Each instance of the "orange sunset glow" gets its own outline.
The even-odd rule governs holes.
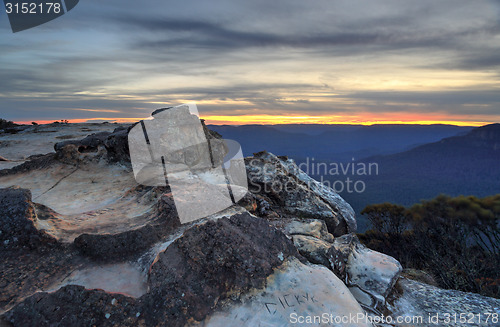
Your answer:
[[[293,116],[251,115],[242,115],[240,116],[201,116],[205,121],[206,124],[217,125],[247,125],[254,124],[267,125],[290,124],[340,124],[363,125],[386,124],[417,124],[421,125],[442,124],[446,124],[460,126],[481,126],[493,123],[488,121],[448,120],[444,117],[441,119],[426,119],[427,117],[412,117],[414,118],[404,117],[392,120],[388,119],[379,120],[375,116],[371,119],[364,117],[348,117],[347,119],[337,116]],[[114,123],[133,123],[146,118],[144,117],[139,117],[135,118],[103,118],[81,119],[71,119],[67,121],[70,123],[100,123],[104,121]],[[59,120],[36,120],[35,122],[39,124],[49,124]],[[33,121],[15,121],[19,124],[31,124]]]

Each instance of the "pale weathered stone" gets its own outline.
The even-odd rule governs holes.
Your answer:
[[[363,316],[364,312],[346,287],[331,271],[324,267],[316,265],[305,265],[294,259],[286,263],[278,270],[267,278],[266,288],[256,290],[242,297],[225,303],[225,309],[215,313],[205,321],[205,326],[215,327],[238,326],[250,326],[254,327],[267,326],[283,327],[288,326],[371,326],[361,319],[353,323],[336,323],[331,320],[317,321],[322,318],[333,319],[354,316]],[[314,323],[306,323],[308,318],[315,319],[319,319]],[[299,317],[304,317],[304,323],[299,323]]]
[[[405,278],[400,278],[397,283],[401,294],[397,296],[393,303],[388,305],[388,309],[392,312],[392,317],[403,317],[407,319],[407,323],[395,324],[398,326],[410,327],[415,326],[488,326],[495,327],[500,325],[500,300],[479,295],[479,294],[463,292],[455,290],[446,290],[433,286]],[[423,319],[421,323],[415,320],[413,320],[419,317]]]
[[[384,254],[371,250],[361,244],[357,244],[349,256],[346,269],[348,280],[348,286],[356,287],[370,295],[381,304],[385,303],[385,299],[394,285],[402,270],[401,264],[393,258]],[[362,301],[366,300],[364,294],[360,300]],[[373,303],[367,304],[373,307]]]

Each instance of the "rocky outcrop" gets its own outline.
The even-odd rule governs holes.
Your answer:
[[[0,246],[6,248],[11,248],[21,246],[26,246],[32,248],[45,244],[52,244],[56,243],[55,239],[46,234],[44,231],[38,230],[35,226],[36,215],[34,205],[31,201],[31,191],[19,188],[6,188],[0,190]]]
[[[315,237],[303,235],[294,235],[292,238],[295,246],[301,255],[302,255],[310,262],[316,264],[320,264],[325,266],[329,266],[328,255],[328,251],[331,246],[331,244],[323,240],[319,239]]]
[[[279,327],[296,326],[344,326],[359,327],[372,326],[363,319],[365,313],[342,282],[330,271],[326,268],[318,265],[306,265],[292,258],[268,277],[266,287],[232,301],[226,301],[219,310],[205,319],[205,326],[215,327],[224,326],[250,326],[254,327],[274,326]]]
[[[257,196],[257,211],[264,216],[294,218],[299,217],[320,219],[325,221],[329,231],[336,236],[356,231],[356,225],[354,211],[343,199],[330,189],[306,175],[295,165],[293,161],[286,158],[281,158],[266,152],[256,153],[253,157],[245,159],[247,171],[249,190]]]
[[[250,191],[236,205],[201,219],[181,225],[169,186],[138,186],[131,171],[127,140],[130,127],[120,127],[111,132],[95,133],[83,139],[56,143],[55,154],[37,156],[13,169],[0,171],[0,186],[20,185],[33,191],[33,201],[29,190],[16,188],[0,189],[0,278],[0,321],[19,326],[190,326],[258,326],[321,325],[317,319],[323,319],[323,325],[370,326],[363,318],[368,311],[372,315],[388,314],[395,316],[468,312],[481,313],[498,311],[499,301],[460,292],[446,291],[400,277],[401,266],[395,259],[362,246],[355,234],[356,222],[352,208],[334,191],[306,175],[292,160],[265,152],[258,153],[245,161]],[[202,122],[206,139],[220,145],[219,135],[208,130]],[[222,145],[216,155],[219,160],[225,156]],[[186,187],[179,191],[189,193],[194,191]],[[341,321],[352,316],[362,318]]]
[[[110,162],[115,162],[130,163],[130,158],[128,144],[128,132],[131,127],[121,127],[116,128],[113,132],[102,132],[92,134],[80,140],[72,140],[56,143],[53,148],[56,152],[56,158],[65,163],[72,164],[77,164],[86,161],[96,159],[105,158]]]
[[[361,244],[356,244],[348,258],[346,267],[347,283],[355,298],[362,304],[371,308],[381,308],[385,303],[385,299],[389,294],[401,273],[402,268],[399,262],[390,256],[371,250]]]
[[[154,313],[148,321],[173,319],[171,326],[183,326],[190,318],[200,322],[210,313],[219,301],[245,293],[254,288],[262,287],[267,277],[289,257],[298,255],[291,241],[264,221],[246,214],[238,214],[229,219],[222,218],[214,222],[210,221],[205,224],[188,230],[164,252],[160,254],[151,268],[149,280],[152,291],[145,302],[148,311]],[[157,299],[168,297],[176,299],[167,305]]]
[[[410,327],[416,326],[498,326],[500,322],[499,318],[500,312],[500,300],[483,296],[473,293],[469,293],[453,290],[446,290],[433,286],[402,277],[397,283],[396,289],[398,290],[390,300],[388,307],[394,317],[409,317],[408,322],[396,324],[398,326]],[[421,321],[415,320],[411,322],[416,317],[422,317]]]

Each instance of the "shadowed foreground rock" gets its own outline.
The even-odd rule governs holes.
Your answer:
[[[53,293],[37,293],[12,309],[6,315],[7,320],[17,326],[33,326],[33,322],[38,326],[82,326],[91,325],[108,326],[117,324],[125,326],[140,324],[170,326],[183,326],[190,321],[201,321],[217,308],[217,303],[229,297],[236,297],[246,293],[252,289],[263,287],[267,277],[289,257],[299,256],[292,242],[283,234],[269,225],[265,220],[253,217],[245,213],[195,226],[189,229],[163,252],[159,254],[150,270],[149,280],[150,292],[137,299],[75,286],[67,286]]]
[[[54,293],[37,293],[24,301],[6,314],[6,320],[16,326],[117,326],[138,326],[141,315],[137,301],[132,298],[117,294],[112,294],[99,290],[86,290],[83,286],[70,285],[62,288]]]
[[[147,311],[152,313],[148,322],[176,317],[175,321],[186,323],[190,317],[197,321],[203,320],[213,309],[218,302],[228,297],[247,292],[252,288],[262,287],[266,278],[290,256],[298,255],[292,243],[284,234],[269,226],[265,220],[255,218],[246,213],[234,216],[229,219],[222,218],[214,222],[208,222],[204,225],[191,228],[179,239],[158,256],[158,261],[151,267],[150,278],[151,293],[145,301]],[[168,303],[158,301],[172,296],[175,300]]]
[[[2,247],[7,248],[12,248],[20,246],[26,246],[33,248],[43,243],[56,243],[55,239],[50,236],[43,231],[38,230],[35,226],[36,217],[34,204],[31,201],[31,191],[19,188],[7,188],[5,189],[0,189],[0,242],[2,242]]]

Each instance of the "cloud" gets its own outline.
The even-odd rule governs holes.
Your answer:
[[[97,118],[108,109],[107,117],[143,117],[156,107],[188,100],[199,101],[201,109],[211,114],[277,113],[310,114],[391,113],[441,111],[448,114],[482,113],[496,119],[495,110],[500,110],[498,95],[500,59],[496,55],[500,50],[500,1],[473,2],[462,0],[403,2],[395,0],[365,1],[316,1],[312,3],[297,0],[236,2],[227,0],[205,2],[193,1],[158,1],[147,3],[118,0],[101,1],[87,0],[60,19],[27,32],[8,34],[6,26],[0,27],[6,36],[0,42],[0,110],[6,118],[37,116],[60,118]]]

